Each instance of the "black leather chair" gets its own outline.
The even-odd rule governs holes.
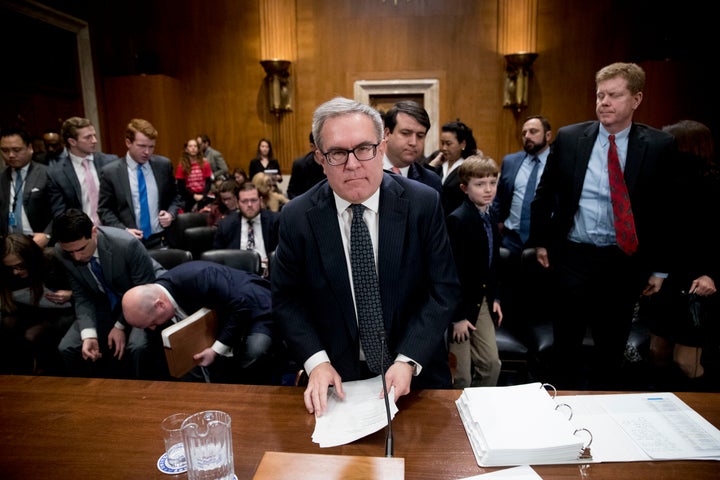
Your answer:
[[[200,259],[225,265],[259,275],[262,273],[261,265],[261,257],[258,252],[249,250],[233,249],[214,249],[205,251],[200,255]]]
[[[187,228],[184,232],[183,237],[184,235],[185,250],[191,251],[193,259],[201,259],[202,253],[212,249],[216,228],[217,227],[204,225],[205,226],[199,226]]]
[[[168,233],[168,239],[171,247],[180,249],[189,250],[185,236],[185,231],[190,228],[208,226],[208,214],[197,212],[187,212],[178,214],[171,226]]]
[[[152,249],[148,251],[151,257],[161,264],[167,271],[185,262],[193,260],[193,257],[191,252],[187,250],[170,248],[171,249]]]

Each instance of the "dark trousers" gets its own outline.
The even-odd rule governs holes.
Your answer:
[[[554,339],[551,372],[553,385],[562,389],[620,389],[624,387],[621,373],[626,345],[632,322],[635,305],[647,280],[640,270],[636,259],[628,256],[615,247],[596,247],[591,245],[568,242],[550,256],[550,261],[555,288],[554,296],[555,312],[553,326]],[[583,342],[588,326],[592,334],[593,344],[589,359],[583,355]]]

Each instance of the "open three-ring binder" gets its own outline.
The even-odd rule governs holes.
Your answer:
[[[466,388],[455,403],[479,466],[486,467],[528,465],[671,460],[720,460],[720,431],[675,395],[669,392],[572,395],[556,396],[555,388],[547,384],[531,383],[516,386]]]
[[[483,467],[591,462],[590,445],[592,441],[592,435],[589,429],[576,427],[569,421],[572,417],[572,406],[556,401],[554,386],[538,383],[503,387],[484,387],[466,388],[456,403],[462,421],[479,465]]]

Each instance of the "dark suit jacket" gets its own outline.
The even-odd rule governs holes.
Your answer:
[[[48,171],[49,179],[48,187],[52,205],[53,216],[57,216],[63,213],[70,208],[76,208],[82,210],[82,190],[69,155],[65,154],[56,162],[51,163]],[[118,160],[117,156],[98,152],[93,155],[93,160],[99,179],[102,168],[114,160]]]
[[[391,358],[403,353],[423,366],[421,374],[413,379],[413,388],[449,388],[451,384],[445,333],[456,309],[460,288],[437,192],[427,186],[400,176],[385,173],[382,181],[379,207],[378,274],[384,321]],[[273,307],[275,321],[296,361],[303,362],[322,349],[327,352],[334,367],[346,382],[361,378],[359,358],[359,335],[345,252],[343,247],[333,193],[327,182],[321,182],[303,195],[294,199],[285,206],[280,215],[280,239],[272,265]]]
[[[215,310],[218,314],[219,330],[216,340],[228,346],[239,347],[244,335],[248,330],[252,322],[271,318],[272,309],[270,287],[268,281],[256,275],[216,263],[204,261],[190,261],[171,269],[157,279],[155,282],[167,289],[182,310],[189,315],[203,307]]]
[[[630,197],[639,245],[635,255],[648,270],[658,272],[668,272],[671,249],[668,244],[668,208],[671,201],[668,197],[668,186],[673,184],[669,176],[671,167],[676,169],[677,151],[676,142],[671,135],[642,124],[633,123],[630,131],[624,177]],[[531,207],[531,228],[527,247],[546,246],[552,256],[552,250],[565,242],[574,222],[592,149],[599,132],[599,121],[591,121],[559,128]]]
[[[294,160],[292,166],[291,175],[287,189],[288,198],[291,199],[307,191],[313,186],[326,178],[323,167],[315,161],[314,151],[311,151],[305,155]]]
[[[448,176],[443,183],[441,179],[441,193],[440,198],[446,216],[453,212],[456,208],[462,204],[465,198],[465,194],[460,188],[460,182],[458,174],[458,168],[455,168]],[[442,166],[435,168],[428,164],[423,167],[435,173],[442,179]]]
[[[514,183],[524,158],[528,154],[523,150],[507,155],[503,158],[501,166],[501,172],[498,183],[497,192],[492,204],[492,208],[496,219],[498,223],[502,223],[509,217],[514,191]]]
[[[127,170],[127,159],[124,155],[116,162],[112,162],[101,170],[98,214],[103,224],[120,228],[138,228],[136,220]],[[159,210],[164,210],[176,217],[182,205],[182,200],[177,190],[172,164],[168,158],[160,156],[153,155],[149,161],[156,181],[159,193],[158,204]]]
[[[100,226],[97,235],[97,247],[100,264],[107,282],[120,297],[128,290],[135,286],[154,282],[156,277],[156,266],[142,243],[124,229]],[[124,322],[121,316],[121,308],[117,306],[114,312],[110,312],[110,303],[107,296],[98,286],[87,264],[78,264],[56,244],[55,252],[66,270],[72,287],[77,321],[81,330],[85,328],[97,328],[99,339],[105,338],[118,319]]]
[[[261,161],[256,158],[250,161],[248,173],[250,181],[254,176],[254,175],[260,172],[264,172],[266,170],[270,170],[274,169],[277,170],[278,174],[281,174],[281,171],[279,163],[277,160],[270,160],[267,167],[263,167]]]
[[[409,167],[407,177],[425,184],[431,187],[440,193],[442,193],[443,188],[441,178],[436,172],[416,163],[412,163]]]
[[[47,166],[31,161],[23,182],[23,189],[22,196],[23,208],[34,233],[44,232],[50,234],[52,227],[52,216],[50,208],[50,198],[47,187],[48,183]],[[6,166],[0,175],[0,237],[9,234],[8,224],[11,198],[10,191],[12,183],[12,169]]]
[[[497,295],[497,261],[499,254],[500,238],[497,226],[497,221],[491,211],[491,223],[493,234],[493,252],[492,263],[489,263],[488,237],[482,219],[476,206],[466,197],[465,201],[446,218],[448,231],[462,292],[462,297],[455,321],[466,319],[474,324],[478,316],[481,304],[486,295],[491,311],[493,302]]]
[[[217,229],[215,233],[213,244],[213,249],[239,249],[241,237],[241,222],[245,219],[239,211],[235,211],[229,213],[218,222]],[[263,239],[268,256],[277,247],[278,239],[278,230],[279,214],[266,209],[261,209],[260,211]]]

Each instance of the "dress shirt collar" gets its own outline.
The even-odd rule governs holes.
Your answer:
[[[379,201],[380,189],[378,188],[371,196],[362,203],[366,208],[376,213],[378,212],[379,208]],[[346,200],[345,200],[340,197],[335,193],[333,193],[335,200],[336,208],[339,216],[346,210],[352,204]]]
[[[630,126],[615,134],[615,140],[616,144],[623,142],[627,142],[628,136],[629,138],[629,133],[631,126]],[[610,134],[605,128],[602,124],[600,124],[599,135],[604,145],[608,145],[609,141],[608,137]]]
[[[185,319],[188,315],[183,309],[179,307],[174,298],[166,288],[159,284],[156,285],[162,290],[173,306],[175,311],[175,315],[178,321]]]
[[[130,169],[134,172],[138,168],[143,168],[146,164],[149,168],[150,160],[144,164],[141,164],[137,162],[131,157],[129,153],[126,156],[126,162]],[[147,171],[147,168],[145,168],[144,171]]]
[[[73,154],[69,151],[68,150],[68,154],[72,162],[77,165],[82,165],[83,161],[87,158],[92,164],[94,158],[92,154],[91,154],[86,157],[80,157]]]
[[[393,171],[391,170],[395,167],[391,162],[387,156],[385,152],[383,159],[383,169],[389,171]],[[404,166],[406,167],[399,167],[400,173],[402,176],[407,177],[409,166]]]

